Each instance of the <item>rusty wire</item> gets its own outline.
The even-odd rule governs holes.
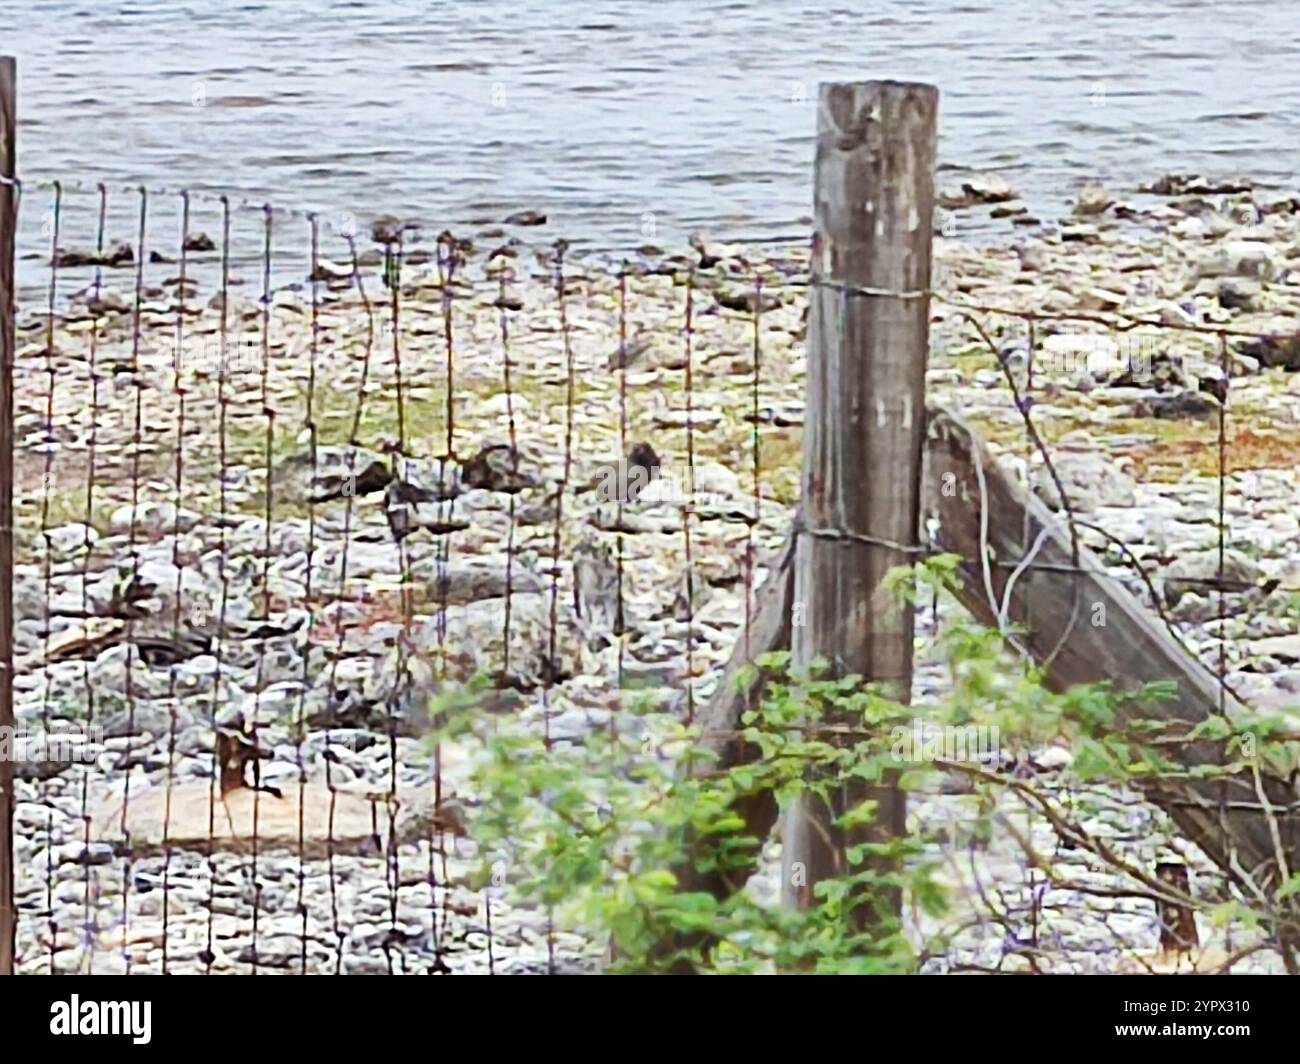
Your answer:
[[[686,723],[688,727],[693,725],[695,717],[694,684],[695,665],[694,650],[695,628],[695,577],[691,530],[696,501],[694,415],[694,305],[695,271],[693,266],[687,273],[685,299],[683,333],[684,379],[686,404],[685,433],[687,464],[687,498],[682,514],[682,531],[684,552],[685,610],[685,665]]]
[[[102,289],[102,266],[96,266],[92,297],[95,307],[87,356],[90,385],[90,427],[88,436],[86,501],[83,524],[82,562],[80,567],[81,609],[83,617],[90,617],[89,581],[92,546],[91,535],[96,482],[95,473],[98,437],[100,377],[97,362],[97,352],[100,327],[99,303]],[[97,925],[91,914],[91,878],[87,864],[84,895],[82,935],[86,948],[85,973],[89,974],[93,967]],[[89,770],[84,770],[82,776],[80,811],[83,827],[82,846],[86,855],[90,852],[92,820],[89,809]],[[82,668],[83,691],[87,708],[87,729],[94,731],[96,711],[95,686],[91,679],[90,658],[85,656]],[[107,189],[101,188],[96,227],[96,259],[102,261],[107,213]]]
[[[171,830],[172,802],[175,766],[177,714],[175,705],[183,595],[183,574],[181,554],[181,518],[184,500],[184,464],[186,391],[182,383],[184,330],[190,213],[189,195],[182,192],[182,215],[179,239],[179,273],[177,296],[173,390],[176,410],[172,563],[176,571],[173,611],[172,636],[175,656],[169,667],[168,690],[169,717],[163,829],[163,914],[162,973],[168,975],[168,955],[170,906]]]
[[[317,521],[315,491],[308,493],[308,508],[307,562],[304,591],[308,614],[304,639],[301,688],[296,711],[295,740],[298,776],[298,844],[297,907],[301,921],[300,942],[300,975],[307,973],[308,908],[305,902],[306,865],[305,858],[305,812],[307,775],[301,754],[306,730],[305,713],[307,692],[309,688],[314,629],[317,606],[312,578],[316,547]],[[307,434],[313,481],[317,475],[319,438],[315,414],[317,365],[319,357],[321,326],[320,322],[319,261],[320,236],[319,219],[313,216],[309,221],[309,279],[311,303],[308,380],[304,406],[303,429]]]
[[[398,894],[400,886],[400,868],[396,819],[400,800],[398,790],[398,757],[395,710],[397,698],[389,697],[386,708],[389,754],[388,834],[385,868],[388,883],[390,928],[382,944],[389,975],[394,973],[393,948],[399,941],[397,922]],[[401,283],[403,256],[403,236],[399,229],[395,244],[385,244],[385,278],[389,293],[390,326],[394,372],[394,392],[398,431],[396,463],[403,464],[408,456],[405,407],[406,399],[402,375],[401,306]],[[420,712],[409,689],[411,678],[408,656],[411,636],[412,615],[410,558],[407,537],[403,534],[397,541],[400,577],[401,632],[396,641],[397,673],[394,690],[409,704],[405,707],[408,713]],[[404,467],[401,471],[403,478],[407,475]]]
[[[553,703],[553,687],[557,684],[561,670],[558,653],[558,611],[561,568],[561,555],[565,497],[569,487],[571,474],[575,394],[575,362],[568,316],[566,282],[564,264],[567,242],[560,240],[554,244],[554,286],[564,353],[565,401],[564,459],[562,476],[555,492],[555,514],[551,549],[549,626],[547,660],[542,691],[543,699],[543,745],[548,752],[552,747],[551,722]],[[553,909],[548,903],[546,926],[548,974],[554,974],[556,967]]]
[[[506,282],[514,280],[513,270],[506,264],[500,268],[497,299],[502,367],[502,384],[506,402],[508,442],[512,490],[518,487],[519,465],[518,440],[515,416],[515,400],[512,381],[511,338],[509,318],[510,300]],[[511,635],[517,526],[517,490],[508,492],[508,511],[502,641],[503,645],[501,673],[498,679],[498,686],[504,689],[512,685],[511,674]]]
[[[515,685],[511,672],[511,631],[514,590],[514,570],[516,558],[517,514],[517,494],[519,475],[519,454],[512,375],[511,336],[509,311],[514,304],[509,294],[508,283],[516,279],[508,257],[499,268],[497,301],[502,370],[502,384],[506,402],[507,427],[511,480],[508,496],[508,518],[505,565],[505,578],[502,627],[502,666],[495,686],[502,691],[512,689]],[[490,880],[483,888],[483,909],[489,975],[495,975],[495,955],[492,926],[492,884]],[[431,843],[430,850],[430,885],[434,884]],[[437,927],[437,912],[433,916]],[[493,718],[493,731],[497,727]]]
[[[229,328],[231,218],[229,203],[223,200],[219,301],[218,430],[218,483],[219,535],[218,575],[220,586],[213,681],[209,711],[209,726],[213,749],[213,758],[209,778],[207,839],[207,866],[209,881],[206,929],[206,944],[203,954],[206,974],[210,974],[216,959],[214,948],[215,922],[216,849],[215,838],[219,773],[219,709],[227,635],[227,621],[230,591],[228,571],[228,542],[226,523],[229,506],[227,487],[229,465],[228,444],[229,395],[227,390],[230,367]]]
[[[760,403],[761,366],[762,362],[762,321],[763,279],[760,273],[754,280],[754,302],[750,405],[751,424],[751,469],[754,512],[752,520],[747,522],[745,553],[743,564],[744,598],[744,624],[743,635],[746,659],[752,659],[751,639],[753,620],[754,571],[757,561],[755,533],[762,518]]]
[[[62,189],[56,183],[52,210],[50,274],[47,301],[47,321],[45,337],[46,401],[42,450],[44,454],[41,507],[41,533],[44,549],[43,581],[44,585],[44,659],[46,663],[41,703],[41,716],[45,742],[49,743],[49,693],[50,679],[49,666],[51,630],[52,568],[53,545],[51,541],[49,519],[54,452],[57,444],[54,423],[56,377],[54,328],[58,280],[58,259],[57,250],[62,218]],[[53,806],[49,795],[48,782],[43,780],[41,786],[41,798],[46,814],[47,847],[46,852],[46,905],[48,909],[49,955],[49,972],[54,973],[59,928],[54,917],[53,888],[54,873],[53,860]],[[88,865],[82,869],[88,875]]]
[[[437,268],[440,284],[443,327],[445,387],[445,430],[444,453],[440,456],[436,506],[438,517],[436,529],[439,533],[437,552],[437,599],[436,628],[438,681],[445,681],[446,675],[451,541],[459,483],[455,430],[455,382],[456,350],[454,308],[454,288],[463,259],[460,245],[450,232],[444,231],[438,238]],[[434,830],[430,839],[430,887],[435,898],[441,889],[441,906],[434,922],[435,955],[432,971],[441,974],[448,970],[444,955],[448,933],[451,888],[444,823],[443,756],[442,744],[439,740],[434,747]],[[438,856],[437,876],[433,875],[434,853]]]
[[[557,651],[562,539],[565,497],[568,490],[571,470],[574,417],[575,365],[568,319],[564,262],[567,243],[559,240],[554,249],[554,287],[564,352],[565,406],[563,472],[555,491],[555,503],[551,550],[550,578],[550,599],[547,658],[543,688],[543,743],[548,751],[551,747],[552,690],[557,681],[560,670]],[[548,932],[548,954],[553,965],[553,946]]]
[[[336,602],[338,617],[334,656],[331,666],[330,691],[336,691],[338,666],[343,657],[348,625],[344,620],[344,611],[347,600],[348,561],[356,492],[356,453],[361,444],[360,437],[373,352],[375,327],[373,310],[362,278],[354,239],[347,237],[351,262],[351,278],[362,306],[366,322],[362,369],[358,386],[349,439],[348,458],[349,489],[345,493],[343,536]],[[326,781],[330,797],[327,830],[327,853],[329,872],[332,928],[335,939],[335,974],[341,973],[346,932],[340,924],[334,829],[337,806],[337,790],[333,778],[332,767],[337,758],[332,749],[332,734],[337,722],[334,698],[329,699],[330,711],[325,743]],[[313,459],[311,490],[314,494],[317,469]]]
[[[616,641],[616,693],[609,712],[609,744],[611,761],[615,757],[617,734],[617,715],[622,711],[628,637],[625,592],[625,491],[620,487],[616,494],[616,527],[615,550],[616,608],[614,626],[614,634]],[[627,268],[625,263],[618,273],[618,424],[620,484],[628,460],[627,329]]]
[[[268,204],[263,210],[263,233],[260,384],[261,413],[265,422],[264,445],[264,521],[263,554],[260,580],[262,591],[262,620],[269,625],[271,618],[269,575],[272,546],[274,495],[273,462],[276,412],[270,401],[268,389],[271,356],[270,351],[271,263],[274,218]],[[252,746],[253,802],[251,848],[252,912],[252,940],[249,966],[253,975],[258,970],[259,919],[262,906],[262,884],[259,874],[259,837],[262,787],[260,699],[254,703],[254,720],[246,726]],[[263,691],[266,639],[260,639],[257,648],[256,691]]]
[[[142,187],[139,191],[139,217],[131,343],[130,382],[135,394],[133,431],[131,441],[131,495],[128,538],[131,561],[131,590],[139,586],[140,558],[137,541],[140,486],[140,461],[143,444],[142,430],[144,385],[140,375],[141,322],[148,200],[148,192]],[[121,829],[126,849],[122,872],[122,934],[126,975],[131,973],[131,956],[129,947],[130,913],[129,905],[132,859],[128,822],[131,787],[131,759],[129,745],[122,758],[124,773],[124,794],[121,818]],[[134,611],[129,611],[126,626],[125,686],[128,718],[128,735],[134,735],[136,710],[132,665],[136,655]]]

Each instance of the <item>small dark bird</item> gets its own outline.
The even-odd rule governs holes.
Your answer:
[[[394,541],[399,543],[414,530],[423,524],[417,520],[417,511],[420,504],[436,501],[438,497],[437,492],[412,481],[396,444],[386,443],[380,446],[382,450],[393,455],[392,466],[384,492],[384,503],[385,515]]]
[[[523,468],[526,464],[518,449],[507,443],[488,443],[474,455],[464,461],[460,468],[461,483],[468,488],[478,488],[509,493],[517,493],[539,485],[539,480],[532,468]]]
[[[473,240],[466,238],[458,238],[448,230],[444,230],[437,238],[439,253],[438,259],[441,266],[449,271],[453,271],[466,261],[474,249]]]
[[[499,258],[513,259],[517,259],[518,255],[518,249],[522,243],[518,238],[510,237],[507,241],[490,252],[487,257],[487,261],[491,262]]]
[[[657,454],[649,443],[642,441],[633,446],[628,456],[628,481],[627,494],[629,502],[636,502],[643,487],[659,477],[660,460]],[[639,474],[633,476],[633,470],[640,470]]]
[[[468,529],[469,521],[455,516],[449,507],[444,513],[441,506],[425,504],[436,504],[439,500],[439,493],[401,479],[394,478],[385,491],[384,502],[386,519],[395,542],[399,542],[421,527],[435,536]]]
[[[414,229],[414,225],[391,216],[383,216],[372,221],[371,236],[376,243],[386,246],[398,243],[403,237],[404,233]]]
[[[658,469],[660,462],[659,458],[651,445],[644,440],[635,444],[629,453],[628,460],[630,466],[642,468],[648,472]]]
[[[1226,402],[1229,386],[1229,379],[1221,375],[1202,377],[1198,382],[1198,391],[1212,396],[1222,404]]]
[[[714,253],[706,244],[703,238],[697,234],[693,234],[689,239],[689,244],[700,256],[699,269],[710,269],[720,261],[720,257]]]
[[[105,611],[106,616],[128,620],[138,620],[148,617],[150,612],[147,606],[141,605],[152,598],[157,591],[157,585],[141,579],[128,573],[112,589],[110,601]]]

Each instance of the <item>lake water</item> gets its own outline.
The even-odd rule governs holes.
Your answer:
[[[1266,184],[1293,188],[1300,142],[1300,1],[1264,0],[1216,4],[1179,0],[1037,0],[1027,2],[726,3],[718,0],[437,2],[289,0],[265,4],[0,0],[0,49],[20,61],[20,168],[26,177],[235,190],[249,199],[322,210],[332,222],[389,213],[418,218],[436,228],[480,225],[527,207],[549,215],[543,234],[614,246],[676,241],[692,231],[760,237],[803,231],[808,224],[816,84],[823,80],[891,77],[935,82],[942,90],[941,160],[947,165],[997,170],[1049,217],[1086,178],[1128,188],[1170,169],[1249,175]],[[110,236],[131,237],[125,217]]]

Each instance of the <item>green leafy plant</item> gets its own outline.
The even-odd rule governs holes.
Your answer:
[[[961,621],[949,624],[926,651],[946,662],[954,683],[942,699],[919,707],[906,706],[857,676],[836,676],[824,661],[798,673],[787,653],[764,656],[740,682],[762,681],[762,699],[741,718],[738,738],[759,756],[725,768],[701,751],[699,731],[637,702],[581,739],[544,743],[524,718],[495,718],[478,711],[482,684],[444,693],[433,708],[439,740],[462,743],[476,752],[470,831],[480,854],[476,887],[498,886],[517,904],[546,910],[552,927],[581,934],[611,971],[911,973],[942,955],[965,924],[954,915],[953,880],[941,857],[952,838],[914,817],[898,838],[870,833],[878,812],[872,789],[891,784],[921,795],[935,794],[944,778],[963,777],[970,788],[962,845],[981,846],[999,829],[1015,837],[1031,867],[1062,891],[1078,885],[1007,814],[1008,801],[1046,821],[1062,842],[1121,882],[1115,892],[1199,908],[1208,921],[1267,931],[1261,940],[1288,953],[1296,876],[1283,877],[1266,888],[1225,880],[1193,897],[1165,888],[1085,826],[1099,796],[1146,787],[1174,788],[1245,769],[1294,770],[1298,752],[1283,719],[1258,717],[1243,725],[1212,717],[1187,736],[1149,710],[1176,694],[1167,684],[1122,693],[1105,684],[1053,693],[1036,667],[1014,655],[1004,634]],[[739,808],[757,795],[772,795],[786,815],[795,799],[827,801],[845,793],[860,795],[832,821],[846,841],[841,873],[815,884],[802,908],[784,907],[771,839],[753,837]],[[923,714],[926,728],[984,729],[1000,738],[990,757],[900,756],[900,745]],[[889,583],[900,599],[952,586],[956,562],[942,557],[891,575]],[[1073,760],[1050,786],[1017,771],[1035,749],[1068,744]],[[736,873],[743,882],[757,868],[759,873],[728,897],[684,889],[683,871]],[[1226,753],[1220,764],[1185,768],[1172,753],[1180,744],[1218,742]],[[1008,950],[1039,971],[1043,946],[1007,925]],[[980,898],[975,918],[1008,924],[1010,918],[990,898]]]

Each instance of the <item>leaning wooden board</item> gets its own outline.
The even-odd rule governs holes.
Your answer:
[[[1216,676],[1180,645],[1146,607],[1142,606],[1087,548],[1079,545],[1078,573],[1063,572],[1074,565],[1071,538],[1065,522],[1013,480],[972,430],[951,413],[932,407],[927,410],[923,505],[926,513],[939,517],[939,547],[962,557],[960,600],[982,623],[995,624],[981,560],[982,497],[987,499],[987,543],[994,557],[987,576],[999,605],[1027,541],[1032,546],[1043,533],[1032,567],[1017,576],[1007,603],[1007,619],[1024,633],[1018,636],[1055,690],[1109,681],[1121,692],[1160,682],[1174,682],[1178,695],[1162,704],[1142,707],[1141,713],[1193,726],[1223,710],[1231,720],[1249,713],[1231,694],[1222,694]],[[1248,872],[1260,887],[1277,885],[1279,847],[1291,872],[1300,867],[1300,815],[1295,790],[1287,780],[1263,776],[1262,789],[1273,811],[1273,826],[1263,811],[1253,777],[1245,774],[1225,780],[1206,780],[1173,788],[1150,784],[1146,797],[1169,814],[1183,834],[1232,877]],[[794,555],[788,540],[760,592],[748,639],[740,638],[718,689],[699,715],[705,745],[719,757],[721,768],[743,763],[758,752],[730,736],[755,692],[739,693],[734,680],[745,663],[769,652],[789,649]],[[686,869],[678,873],[685,887],[726,896],[744,875],[707,875]],[[1222,762],[1222,744],[1205,740],[1170,751],[1188,767]],[[754,798],[742,810],[749,831],[764,838],[778,815],[773,803]],[[1106,624],[1093,625],[1102,607]]]

